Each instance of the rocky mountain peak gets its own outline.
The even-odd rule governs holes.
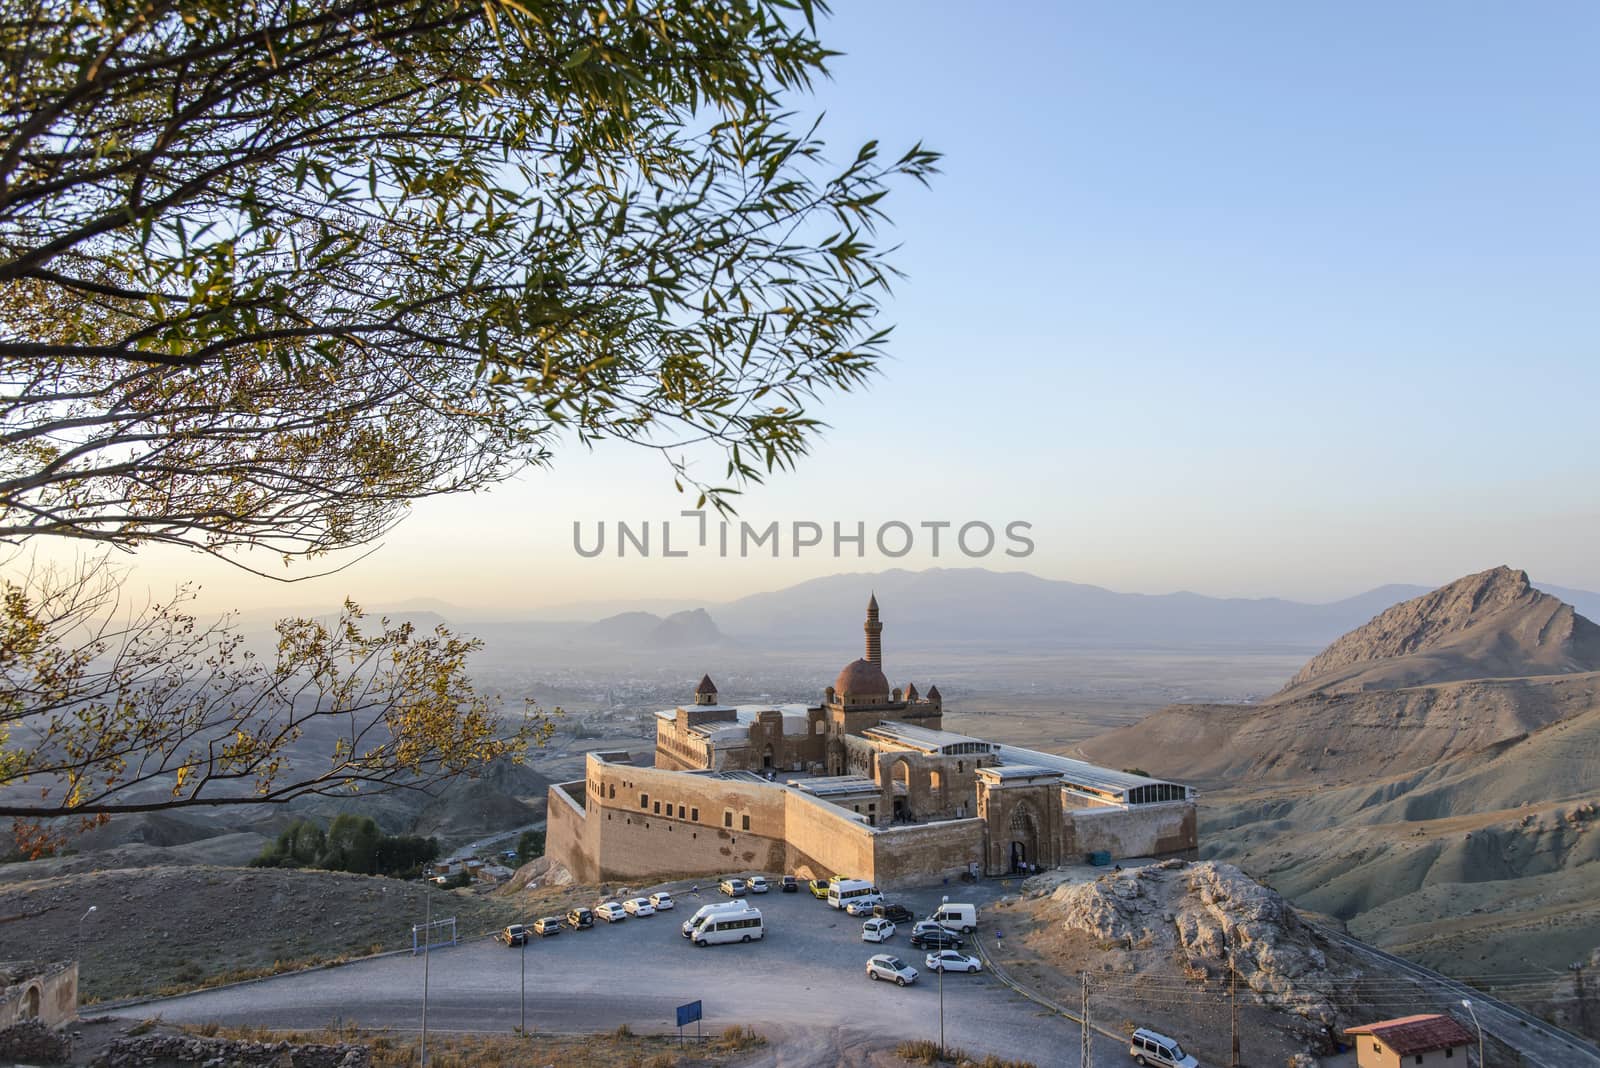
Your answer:
[[[1478,677],[1524,676],[1600,669],[1600,629],[1559,599],[1534,588],[1524,571],[1501,566],[1464,577],[1431,592],[1394,605],[1364,625],[1344,635],[1308,663],[1286,687],[1284,693],[1336,682],[1346,689],[1388,688]],[[1386,664],[1384,671],[1368,670]]]

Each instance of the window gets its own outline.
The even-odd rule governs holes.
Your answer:
[[[1453,1047],[1447,1047],[1444,1052],[1445,1058],[1453,1058],[1454,1052]]]
[[[742,825],[741,829],[747,831],[750,829],[750,818],[747,814],[742,816]]]
[[[640,808],[644,809],[649,807],[649,799],[648,794],[642,793],[640,795]]]
[[[724,817],[724,826],[727,828],[732,828],[732,823],[733,813],[729,810],[725,810]]]
[[[1414,1064],[1420,1064],[1424,1063],[1424,1058],[1422,1054],[1415,1055]]]
[[[677,814],[679,819],[683,819],[685,815],[685,806],[681,804],[678,807]]]
[[[616,787],[614,783],[609,786],[609,793],[608,795],[609,799],[615,799],[616,795]]]
[[[691,814],[690,819],[693,821],[698,822],[699,817],[698,808],[691,808]]]
[[[653,810],[655,814],[660,814],[661,810],[661,802],[657,800],[654,804],[654,808]]]
[[[957,761],[957,769],[958,773],[964,773],[964,761]]]

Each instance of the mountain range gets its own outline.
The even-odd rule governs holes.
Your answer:
[[[1174,705],[1078,746],[1077,754],[1108,766],[1132,766],[1204,786],[1201,840],[1206,856],[1235,863],[1303,905],[1345,921],[1355,935],[1457,975],[1561,968],[1600,947],[1600,762],[1600,628],[1560,598],[1534,587],[1524,572],[1500,566],[1392,606],[1330,644],[1273,696],[1255,705]]]
[[[901,569],[832,575],[722,603],[669,601],[591,602],[531,613],[527,620],[485,620],[481,614],[429,598],[373,608],[372,614],[411,619],[428,627],[445,620],[488,641],[571,648],[633,645],[641,649],[740,644],[772,650],[837,647],[841,636],[856,633],[868,594],[876,591],[895,642],[901,646],[962,644],[1042,649],[1067,645],[1199,649],[1224,646],[1302,650],[1322,646],[1398,603],[1428,592],[1428,586],[1388,585],[1330,603],[1308,603],[1279,598],[1218,598],[1187,592],[1154,595],[1123,593],[1097,586],[978,568],[935,568],[918,571]],[[1600,594],[1544,584],[1540,588],[1571,604],[1583,615],[1600,619]]]

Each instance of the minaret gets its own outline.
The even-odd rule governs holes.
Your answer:
[[[867,617],[864,625],[866,650],[865,661],[881,667],[881,639],[882,625],[879,619],[879,610],[874,593],[870,598],[867,608]]]

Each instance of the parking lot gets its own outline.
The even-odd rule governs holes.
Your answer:
[[[831,1041],[892,1045],[903,1038],[938,1038],[939,978],[924,967],[925,951],[910,949],[908,924],[882,946],[860,941],[861,923],[808,894],[772,892],[749,899],[764,913],[765,937],[757,943],[696,947],[680,935],[680,924],[702,904],[725,900],[708,879],[696,895],[671,883],[678,905],[671,911],[532,940],[524,951],[487,938],[437,949],[427,963],[429,1029],[510,1032],[524,1016],[530,1029],[561,1032],[607,1030],[624,1023],[639,1031],[672,1031],[677,1005],[701,999],[708,1031],[743,1023],[772,1029],[788,1041],[831,1036]],[[404,954],[175,998],[122,1010],[130,1018],[159,1014],[168,1021],[242,1023],[287,1028],[342,1022],[410,1029],[420,1027],[423,1002],[424,959]],[[1073,1022],[1046,1013],[985,973],[948,975],[943,982],[947,1043],[976,1053],[1031,1060],[1040,1065],[1076,1065],[1079,1031]],[[998,888],[959,884],[890,896],[922,916],[936,908],[942,895],[979,904],[981,936],[992,939],[1001,933],[982,925],[983,908]],[[893,953],[923,974],[908,988],[866,980],[865,961],[879,951]],[[1102,1039],[1095,1048],[1105,1064],[1127,1058],[1125,1049]]]

